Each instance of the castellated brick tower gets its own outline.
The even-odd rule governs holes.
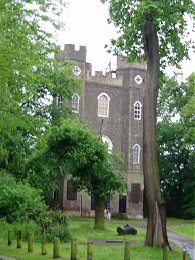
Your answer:
[[[107,143],[110,151],[120,151],[125,154],[127,169],[125,176],[126,181],[128,185],[128,189],[124,195],[120,199],[117,193],[111,201],[109,197],[105,203],[105,207],[110,206],[112,210],[112,214],[124,214],[129,218],[143,218],[143,123],[143,91],[145,83],[145,70],[146,68],[144,64],[129,64],[126,57],[120,56],[117,57],[117,68],[115,72],[110,71],[103,75],[102,72],[97,71],[92,75],[92,68],[91,64],[86,62],[87,51],[85,46],[80,46],[79,50],[75,50],[75,46],[71,44],[65,44],[63,53],[58,55],[57,60],[61,61],[68,59],[76,61],[78,65],[75,71],[76,75],[81,73],[85,83],[84,89],[82,93],[75,93],[72,98],[72,102],[66,101],[63,103],[72,108],[75,117],[79,117],[83,120],[88,122],[90,127],[94,129],[97,133],[102,135],[102,140]],[[67,180],[59,181],[60,189],[59,195],[54,191],[50,200],[52,204],[57,200],[61,208],[69,214],[77,216],[93,216],[95,207],[93,198],[88,196],[84,191],[76,193],[72,191],[68,181]]]

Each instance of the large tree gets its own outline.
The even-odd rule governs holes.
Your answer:
[[[95,223],[94,228],[104,228],[104,203],[106,198],[110,198],[117,192],[121,194],[125,191],[127,187],[122,173],[124,172],[125,166],[124,160],[120,154],[109,153],[106,145],[101,141],[99,136],[93,132],[94,131],[78,120],[67,119],[62,121],[59,126],[53,126],[44,140],[44,146],[42,143],[42,149],[39,148],[29,163],[31,169],[31,173],[39,176],[41,183],[41,176],[45,175],[48,173],[50,177],[55,176],[61,176],[66,177],[70,174],[73,187],[78,191],[85,190],[90,195],[94,197],[96,206],[95,211]]]
[[[167,239],[166,224],[165,204],[160,187],[160,176],[157,158],[156,137],[156,114],[157,100],[160,84],[160,66],[165,67],[166,63],[173,65],[178,65],[183,58],[188,56],[188,52],[189,42],[185,41],[184,37],[187,31],[187,27],[186,14],[194,15],[194,5],[193,1],[189,1],[177,0],[179,1],[167,0],[163,1],[159,0],[146,0],[142,1],[134,0],[125,1],[121,0],[101,0],[109,3],[109,13],[110,17],[109,21],[114,23],[118,30],[120,36],[116,40],[112,39],[111,42],[115,53],[127,52],[129,55],[129,61],[133,61],[139,58],[140,59],[146,60],[147,66],[145,82],[143,111],[144,131],[143,149],[144,151],[144,183],[145,191],[148,207],[148,217],[147,230],[145,244],[150,245],[155,245],[160,246],[169,244]]]
[[[56,4],[51,0],[30,0],[26,1],[20,0],[0,0],[0,142],[0,168],[5,169],[20,177],[25,172],[24,167],[24,162],[30,152],[31,152],[38,135],[42,134],[51,118],[51,114],[57,110],[51,101],[51,96],[71,97],[74,92],[74,88],[78,88],[81,84],[81,80],[73,75],[72,71],[75,65],[71,62],[58,63],[54,58],[54,52],[60,51],[56,47],[56,41],[52,34],[63,26],[59,20],[60,11],[64,4],[64,0],[60,1]],[[51,28],[50,33],[46,28]]]
[[[166,77],[163,81],[158,101],[158,115],[160,119],[157,125],[157,139],[159,155],[159,166],[161,174],[161,185],[166,200],[167,208],[167,215],[171,217],[190,218],[194,218],[195,214],[194,204],[195,192],[195,181],[194,183],[195,175],[195,124],[195,72],[186,79],[186,81],[179,83],[176,77],[170,79]]]

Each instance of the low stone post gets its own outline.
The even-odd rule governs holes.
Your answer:
[[[77,260],[77,239],[72,239],[71,242],[71,260]]]
[[[93,242],[88,242],[87,245],[87,260],[92,260],[93,258]]]
[[[46,238],[47,237],[43,236],[42,235],[41,244],[42,255],[46,255],[47,254],[46,247]]]
[[[186,246],[183,246],[183,260],[186,260]]]
[[[130,260],[130,242],[129,241],[125,241],[124,257],[124,260]]]
[[[17,230],[17,248],[22,248],[22,233],[20,229],[18,232]]]
[[[33,252],[33,244],[34,240],[33,242],[34,238],[34,234],[32,233],[28,233],[28,252]]]
[[[8,245],[9,247],[12,243],[12,233],[9,229],[8,231]]]
[[[163,260],[168,260],[169,258],[169,249],[167,245],[166,244],[163,248]]]
[[[54,247],[53,254],[53,258],[59,258],[60,256],[60,239],[59,238],[55,238],[54,241]]]

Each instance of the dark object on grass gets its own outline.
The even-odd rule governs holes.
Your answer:
[[[137,230],[133,227],[132,227],[127,224],[122,228],[120,227],[117,228],[118,235],[132,234],[133,235],[137,234]]]

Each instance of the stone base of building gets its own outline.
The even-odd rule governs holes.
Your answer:
[[[73,192],[69,189],[67,180],[62,179],[58,181],[59,185],[59,192],[57,193],[53,192],[49,199],[49,205],[53,208],[59,208],[69,216],[80,217],[95,217],[95,202],[94,198],[89,196],[85,191],[77,192]],[[105,200],[105,209],[110,208],[113,215],[119,218],[125,217],[129,219],[143,219],[143,192],[139,183],[134,184],[133,182],[129,184],[128,192],[119,197],[117,193],[110,201],[109,199]]]

